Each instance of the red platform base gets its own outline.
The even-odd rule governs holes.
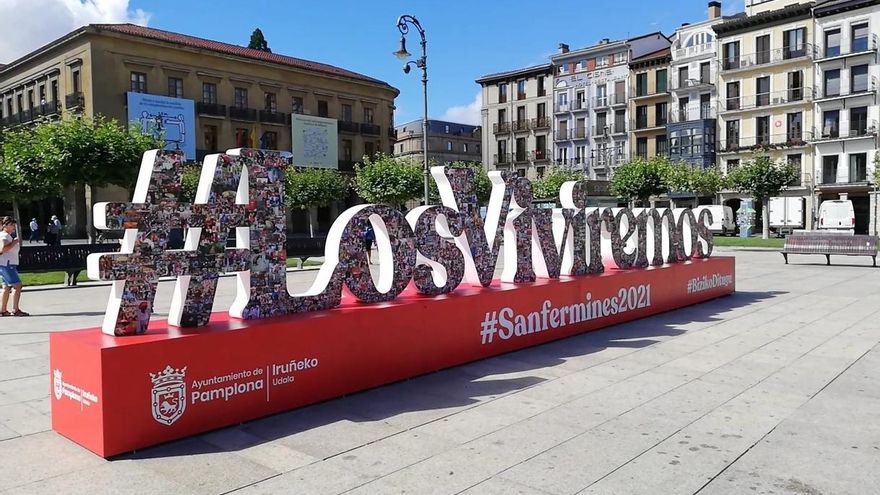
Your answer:
[[[428,298],[409,292],[390,304],[366,305],[345,298],[340,308],[325,312],[254,321],[231,320],[219,312],[206,329],[165,331],[166,322],[154,322],[146,335],[120,338],[103,335],[98,328],[52,334],[50,340],[51,393],[53,429],[104,458],[422,374],[712,299],[734,292],[734,259],[725,256],[642,270],[610,271],[602,275],[539,281],[533,284],[501,284],[485,289],[463,287],[448,297]]]

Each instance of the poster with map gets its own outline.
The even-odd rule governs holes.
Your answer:
[[[187,160],[196,160],[196,142],[194,108],[194,100],[133,92],[127,92],[127,115],[129,123],[136,123],[144,134],[149,134],[166,142],[165,150],[179,150],[185,152]]]
[[[293,164],[296,166],[329,168],[338,169],[338,151],[337,120],[300,114],[292,114],[291,119],[292,128]]]

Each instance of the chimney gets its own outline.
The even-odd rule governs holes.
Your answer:
[[[721,2],[714,0],[708,3],[708,19],[713,20],[719,18],[721,15]]]
[[[564,43],[560,43],[558,47],[558,53],[563,54],[568,53],[569,51],[569,45]]]

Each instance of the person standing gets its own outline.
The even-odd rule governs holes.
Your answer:
[[[51,219],[47,225],[47,229],[45,239],[45,243],[50,246],[60,244],[60,238],[59,240],[60,230],[60,222],[56,215],[52,215]]]
[[[15,237],[16,223],[14,219],[8,216],[0,219],[0,256],[0,279],[3,283],[2,294],[0,301],[0,317],[14,316],[19,317],[30,315],[21,310],[19,306],[22,289],[22,283],[17,270],[19,262],[19,255],[21,240]],[[12,302],[12,312],[7,311],[10,296],[13,291]]]
[[[30,229],[29,240],[32,244],[39,240],[39,225],[36,218],[32,218],[29,225]]]
[[[364,246],[367,256],[368,263],[372,263],[371,254],[372,248],[375,241],[375,233],[372,226],[371,222],[367,219],[363,232],[363,242]]]

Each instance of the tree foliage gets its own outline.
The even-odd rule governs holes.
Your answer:
[[[670,173],[671,164],[667,158],[660,156],[656,156],[649,159],[636,158],[619,166],[615,171],[610,184],[611,192],[621,198],[640,201],[644,203],[652,196],[660,195],[668,191],[667,179]]]
[[[478,200],[480,204],[487,204],[490,198],[492,185],[485,168],[479,163],[473,162],[455,161],[446,165],[451,168],[469,168],[474,170],[475,192]],[[431,178],[429,181],[429,192],[431,200],[439,202],[439,192],[435,181]]]
[[[271,53],[271,49],[269,48],[268,43],[263,34],[260,28],[256,28],[251,35],[248,47],[249,48]]]
[[[184,166],[182,175],[181,194],[181,201],[194,203],[201,174],[202,166],[199,164],[188,164]]]
[[[792,165],[774,163],[768,157],[760,156],[728,172],[728,178],[731,188],[741,193],[747,194],[756,200],[761,201],[777,194],[799,178],[799,170]]]
[[[291,167],[287,169],[285,180],[285,201],[288,207],[299,209],[307,209],[311,207],[326,207],[335,201],[343,199],[348,193],[349,185],[348,180],[335,170],[310,168],[297,168]]]
[[[12,199],[23,202],[34,201],[57,195],[61,192],[61,186],[52,171],[48,170],[40,154],[40,149],[30,133],[25,130],[6,132],[0,167],[0,197]]]
[[[582,172],[558,167],[554,167],[545,172],[543,176],[533,183],[533,197],[536,199],[558,199],[560,189],[563,183],[567,182],[580,180],[584,178]]]
[[[418,198],[423,194],[423,174],[422,167],[408,160],[398,159],[386,154],[380,153],[373,157],[364,157],[364,163],[356,165],[355,172],[355,191],[368,202],[398,206],[402,206],[408,201]]]
[[[666,181],[669,192],[689,192],[701,197],[710,196],[714,196],[726,187],[726,177],[713,167],[707,168],[694,167],[685,163],[678,163],[670,166],[668,170]]]

